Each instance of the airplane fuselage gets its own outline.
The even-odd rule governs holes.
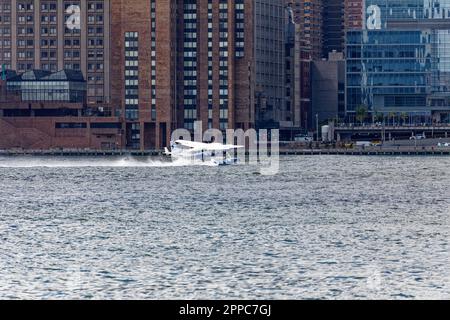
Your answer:
[[[227,156],[227,152],[235,149],[242,148],[241,146],[227,145],[216,143],[203,143],[180,140],[178,140],[171,143],[171,151],[166,151],[166,154],[171,156],[173,160],[178,160],[180,159],[192,161],[211,162],[214,164],[218,163],[220,164],[224,163],[228,164],[232,158]],[[235,163],[236,162],[235,158],[232,162]]]

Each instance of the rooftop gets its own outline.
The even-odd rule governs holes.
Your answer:
[[[60,71],[52,73],[48,71],[42,70],[31,70],[26,72],[19,75],[14,72],[10,77],[6,76],[8,81],[62,81],[81,82],[85,82],[82,72],[74,70],[65,69]]]

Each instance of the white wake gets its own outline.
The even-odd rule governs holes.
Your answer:
[[[80,158],[69,158],[47,157],[37,157],[31,156],[29,157],[0,157],[0,168],[80,168],[87,167],[120,168],[141,168],[153,167],[157,168],[170,167],[199,166],[211,166],[214,164],[207,162],[203,163],[197,161],[193,162],[188,160],[180,159],[175,161],[169,160],[164,160],[153,158],[113,157],[109,158],[105,157],[94,158],[88,158],[84,157]]]

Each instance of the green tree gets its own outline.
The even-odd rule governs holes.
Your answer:
[[[395,121],[396,113],[394,112],[390,112],[388,116],[389,120],[387,121],[389,122],[391,118],[392,120],[392,125],[395,126]]]
[[[374,116],[375,121],[378,122],[383,122],[384,118],[384,114],[380,112],[376,112]]]
[[[402,120],[403,125],[405,125],[409,117],[407,113],[406,112],[402,112],[400,116],[400,117]]]
[[[356,112],[356,120],[362,124],[367,119],[368,113],[368,107],[365,105],[361,105],[357,107]]]

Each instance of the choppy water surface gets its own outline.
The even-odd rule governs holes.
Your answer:
[[[169,164],[161,160],[41,158],[0,158],[0,298],[89,299],[263,298],[268,299],[431,298],[450,298],[450,254],[449,250],[450,194],[450,158],[325,157],[287,157],[281,159],[281,172],[275,176],[262,176],[254,166],[221,167],[191,167]]]

